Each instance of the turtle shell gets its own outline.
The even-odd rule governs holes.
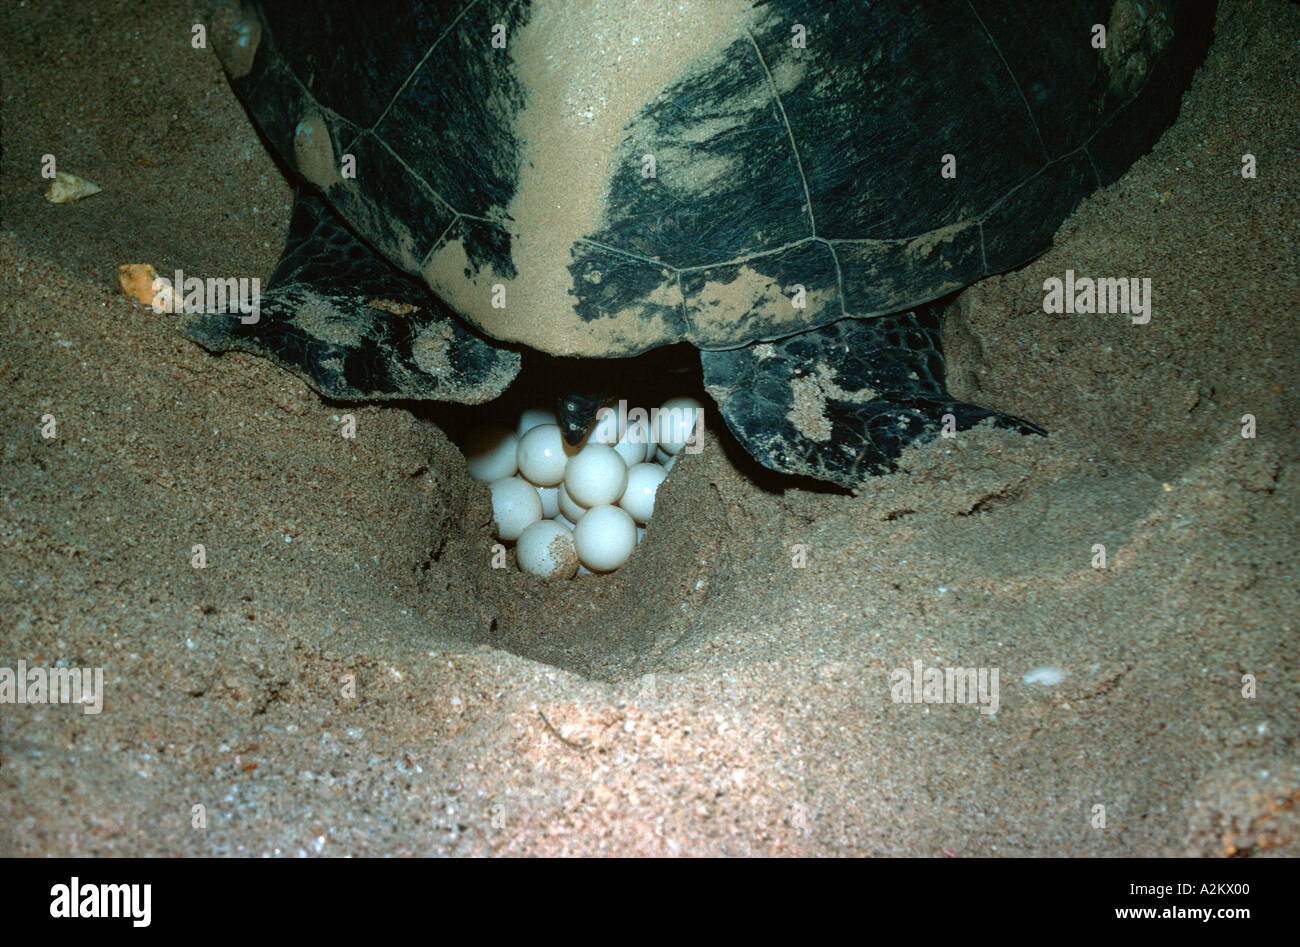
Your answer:
[[[232,83],[270,143],[368,242],[489,336],[561,355],[626,356],[680,340],[713,350],[780,338],[842,319],[899,312],[1016,265],[1045,250],[1062,220],[1087,193],[1117,178],[1175,117],[1183,90],[1209,42],[1213,3],[1196,0],[976,0],[948,4],[695,0],[669,5],[571,0],[355,3],[331,0],[314,4],[224,5],[213,36]]]

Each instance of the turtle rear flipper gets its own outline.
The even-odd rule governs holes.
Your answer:
[[[555,409],[560,428],[565,441],[572,446],[579,444],[587,434],[595,420],[598,411],[607,401],[606,395],[589,391],[565,391],[556,398]]]
[[[517,352],[494,346],[470,330],[424,286],[393,267],[352,234],[318,193],[298,190],[285,249],[261,299],[256,321],[241,313],[187,313],[182,331],[210,351],[240,350],[271,359],[301,377],[324,396],[341,400],[410,399],[481,403],[498,397],[519,372],[520,358]]]
[[[778,472],[806,475],[853,489],[872,475],[891,471],[905,447],[933,439],[942,432],[946,415],[952,415],[954,430],[965,430],[987,419],[1025,433],[1046,433],[1029,422],[953,399],[945,390],[938,318],[924,310],[868,319],[849,318],[795,336],[736,349],[701,352],[705,385],[733,433],[755,460]]]

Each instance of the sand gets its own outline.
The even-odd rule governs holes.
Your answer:
[[[154,0],[86,5],[4,4],[1,399],[0,665],[103,667],[103,713],[66,705],[0,704],[0,855],[630,855],[1300,855],[1297,639],[1297,382],[1300,210],[1300,7],[1277,0],[1224,0],[1214,45],[1176,124],[1124,178],[1081,205],[1040,260],[964,292],[945,328],[955,394],[1041,423],[1046,439],[982,430],[908,452],[900,469],[852,496],[768,475],[750,463],[713,421],[701,453],[682,458],[665,484],[644,544],[621,572],[549,586],[509,569],[491,570],[487,490],[471,480],[437,410],[330,404],[272,364],[242,355],[210,356],[115,289],[116,266],[144,262],[197,275],[269,276],[286,231],[290,194],[208,51],[188,46],[193,14]],[[1065,273],[1152,278],[1153,319],[1042,313],[1042,281]],[[998,668],[998,709],[891,701],[890,671],[922,666]],[[104,190],[76,204],[47,204],[38,166],[44,153]],[[1064,672],[1058,684],[1024,682],[1040,666]],[[1243,153],[1257,156],[1258,178],[1240,177]],[[356,416],[356,439],[340,436],[345,413]],[[1257,437],[1241,437],[1244,414],[1255,416]],[[206,547],[206,568],[190,566],[195,544]]]

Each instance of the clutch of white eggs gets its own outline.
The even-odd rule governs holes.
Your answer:
[[[565,444],[554,413],[539,409],[524,410],[514,431],[496,424],[476,431],[464,448],[470,475],[489,486],[497,536],[505,542],[515,541],[517,562],[524,572],[547,579],[569,579],[580,571],[600,573],[616,570],[631,557],[654,511],[656,492],[702,418],[702,404],[691,397],[671,398],[647,419],[628,422],[625,411],[603,410],[581,445]]]

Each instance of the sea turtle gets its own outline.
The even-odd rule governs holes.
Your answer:
[[[299,184],[289,240],[253,324],[215,313],[190,316],[187,332],[211,350],[242,349],[271,357],[337,399],[429,399],[480,404],[510,385],[526,346],[557,356],[628,357],[684,339],[699,349],[705,387],[738,440],[763,465],[852,487],[889,468],[905,445],[937,435],[946,417],[962,429],[986,419],[1032,431],[1032,425],[948,396],[936,318],[926,304],[1041,253],[1066,215],[1091,191],[1116,179],[1170,124],[1212,34],[1213,0],[966,0],[948,3],[816,0],[496,0],[276,3],[221,3],[211,30],[223,66],[257,126]],[[594,402],[573,397],[562,412],[567,434],[581,433]]]

